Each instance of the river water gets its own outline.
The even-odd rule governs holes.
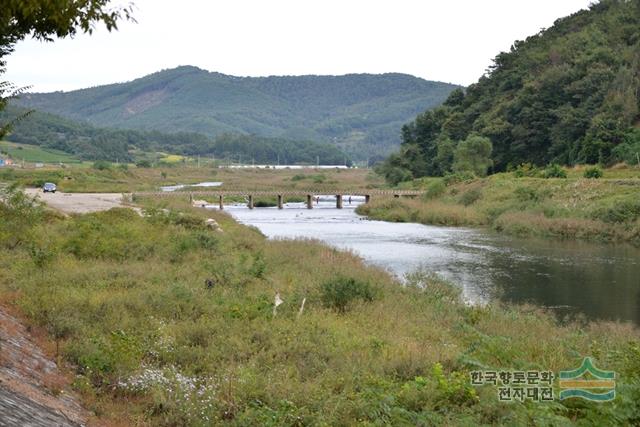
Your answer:
[[[605,245],[571,241],[519,239],[482,230],[431,226],[409,223],[391,223],[367,220],[357,215],[354,210],[361,199],[353,196],[351,205],[345,197],[345,209],[336,209],[334,198],[322,197],[319,203],[310,211],[301,203],[288,203],[282,211],[275,208],[258,208],[250,210],[244,206],[225,206],[226,210],[242,223],[255,226],[270,238],[315,238],[336,247],[354,251],[368,262],[386,268],[400,277],[418,268],[423,268],[445,277],[462,288],[464,297],[472,303],[481,303],[495,299],[511,302],[528,303],[551,308],[560,315],[583,315],[590,319],[600,319],[630,321],[640,325],[640,249],[627,245]]]

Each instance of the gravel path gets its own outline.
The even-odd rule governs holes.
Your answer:
[[[32,196],[36,196],[42,201],[51,207],[60,211],[70,214],[80,214],[107,210],[118,207],[123,207],[123,194],[119,193],[64,193],[60,192],[52,193],[44,193],[39,189],[26,189],[25,192]],[[137,207],[133,209],[139,210]]]

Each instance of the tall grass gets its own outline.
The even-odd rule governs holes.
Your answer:
[[[340,169],[319,171],[312,169],[234,169],[191,166],[187,165],[173,166],[166,165],[150,168],[130,165],[126,167],[113,165],[102,170],[72,165],[63,168],[46,168],[35,170],[7,169],[0,170],[0,181],[15,182],[23,186],[40,186],[45,182],[54,182],[62,192],[108,192],[159,191],[159,187],[180,184],[186,185],[212,181],[223,182],[222,189],[264,190],[283,189],[305,189],[316,190],[342,188],[342,189],[382,187],[385,183],[382,178],[364,169]],[[202,187],[190,189],[202,191]]]
[[[68,218],[38,214],[22,224],[29,238],[17,241],[3,224],[20,224],[22,202],[18,199],[0,211],[0,299],[20,308],[33,329],[42,328],[58,346],[61,358],[76,372],[74,386],[101,420],[142,425],[351,425],[570,424],[576,422],[635,424],[640,413],[638,331],[625,324],[560,325],[538,309],[496,306],[470,307],[462,302],[455,287],[427,273],[416,272],[402,285],[382,270],[364,265],[355,254],[339,251],[312,240],[266,240],[257,230],[239,225],[224,213],[192,209],[176,200],[161,204],[144,201],[146,217],[122,209]],[[493,387],[472,388],[467,381],[470,369],[563,369],[576,367],[585,355],[593,355],[601,367],[618,371],[618,399],[614,405],[499,403]],[[222,226],[222,233],[209,229],[203,220],[211,215]],[[276,292],[284,302],[273,314]]]
[[[442,189],[442,181],[432,181],[426,185],[426,194],[423,200],[389,199],[379,199],[358,208],[359,213],[375,219],[399,222],[418,222],[428,224],[462,226],[488,226],[502,232],[525,236],[530,235],[563,238],[574,238],[601,241],[623,241],[640,245],[640,203],[638,199],[640,181],[631,179],[620,180],[569,178],[548,179],[532,178],[515,178],[513,174],[497,174],[488,178],[451,184]],[[568,175],[576,175],[573,170]]]

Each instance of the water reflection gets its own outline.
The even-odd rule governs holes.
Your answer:
[[[315,238],[337,247],[353,250],[367,261],[388,269],[400,276],[421,266],[444,276],[462,287],[464,297],[473,302],[481,302],[496,298],[512,302],[526,302],[553,308],[562,314],[583,314],[590,318],[630,321],[640,325],[640,250],[627,245],[604,245],[550,240],[518,239],[479,230],[371,221],[365,220],[355,214],[354,209],[361,200],[354,197],[351,204],[340,210],[336,209],[334,198],[325,196],[310,211],[302,204],[288,203],[283,210],[268,208],[250,210],[243,206],[228,206],[228,211],[240,221],[257,227],[270,238]]]

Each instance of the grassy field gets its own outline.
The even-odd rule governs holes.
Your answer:
[[[39,186],[44,182],[55,182],[61,191],[72,192],[112,192],[159,191],[159,187],[180,184],[196,184],[201,182],[218,181],[223,182],[223,189],[253,189],[257,190],[292,189],[371,188],[385,186],[383,179],[366,169],[333,169],[329,170],[301,169],[238,169],[186,166],[140,168],[130,165],[113,165],[107,169],[100,170],[84,167],[53,168],[33,170],[10,169],[0,170],[0,181],[15,182],[23,186]]]
[[[24,161],[30,163],[81,163],[80,159],[62,151],[44,148],[33,145],[21,144],[4,141],[0,141],[0,152],[7,154],[12,159],[17,163]]]
[[[49,336],[49,350],[70,368],[70,380],[98,421],[106,425],[174,426],[245,425],[566,425],[575,423],[632,425],[640,420],[640,334],[629,325],[604,323],[558,325],[553,317],[531,307],[472,307],[462,303],[455,287],[425,273],[417,272],[403,286],[382,270],[364,265],[358,257],[312,241],[268,241],[255,229],[239,225],[224,213],[191,208],[175,200],[162,202],[140,201],[147,208],[144,218],[126,209],[65,218],[38,208],[16,194],[0,209],[0,302],[19,308],[32,328]],[[587,354],[594,357],[598,366],[618,372],[618,399],[612,403],[599,404],[580,401],[499,403],[494,386],[472,387],[468,373],[478,369],[557,370],[577,367]],[[214,231],[203,223],[208,216],[216,219],[223,231]],[[273,311],[276,292],[285,302]]]
[[[568,170],[568,178],[548,178],[518,177],[511,173],[496,174],[484,179],[457,180],[438,178],[430,178],[411,183],[411,187],[424,188],[428,192],[422,199],[379,199],[357,209],[359,213],[375,219],[399,222],[418,222],[426,224],[464,226],[487,226],[499,231],[515,235],[572,238],[601,241],[625,241],[640,245],[640,170],[632,168],[605,169],[603,178],[587,179],[582,177],[584,171],[580,169]]]

